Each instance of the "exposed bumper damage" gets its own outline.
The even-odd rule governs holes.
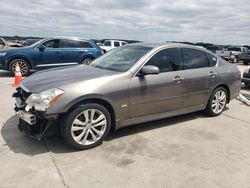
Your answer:
[[[23,132],[28,136],[40,140],[44,137],[46,136],[50,136],[56,134],[58,131],[58,115],[48,115],[44,112],[35,110],[33,109],[29,109],[28,111],[25,109],[26,105],[25,100],[32,94],[27,92],[21,88],[17,88],[15,94],[14,92],[13,96],[16,100],[15,107],[14,109],[19,117],[19,122],[18,126],[19,130]]]

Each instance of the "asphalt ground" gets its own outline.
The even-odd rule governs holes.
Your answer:
[[[171,188],[175,187],[186,188],[190,187],[205,188],[250,188],[250,107],[237,100],[233,100],[219,117],[210,118],[199,112],[128,127],[113,133],[104,141],[102,145],[93,149],[84,151],[73,151],[66,147],[59,136],[49,138],[39,141],[27,137],[17,130],[18,119],[13,110],[14,100],[11,96],[15,89],[11,85],[13,79],[8,72],[0,71],[0,128],[1,132],[0,139],[0,188],[11,187],[79,187],[107,187],[111,188],[124,187],[160,187]],[[250,90],[242,88],[242,92],[250,95]],[[247,67],[239,64],[239,68],[243,71]]]

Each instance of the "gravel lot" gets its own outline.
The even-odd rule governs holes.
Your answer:
[[[13,79],[7,72],[0,71],[0,127],[1,131],[0,140],[0,187],[93,187],[107,187],[111,188],[124,187],[183,187],[214,188],[218,187],[233,188],[250,188],[250,108],[236,99],[231,102],[221,116],[213,118],[208,118],[201,112],[180,116],[121,129],[114,133],[100,146],[90,150],[77,152],[70,150],[64,145],[59,137],[48,138],[40,142],[26,137],[18,131],[17,126],[18,121],[13,110],[14,101],[11,97],[14,90],[11,86]],[[245,66],[239,64],[239,68],[243,71]],[[250,94],[250,89],[242,92]]]

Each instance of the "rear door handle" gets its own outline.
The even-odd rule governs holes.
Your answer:
[[[174,76],[176,77],[172,80],[175,81],[177,83],[179,83],[185,79],[183,78],[182,78],[179,76]]]
[[[216,76],[216,73],[212,71],[210,71],[209,74],[209,76],[214,77]]]

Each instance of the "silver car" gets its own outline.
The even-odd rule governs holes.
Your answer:
[[[82,65],[48,70],[36,73],[22,81],[20,86],[13,95],[16,99],[16,105],[15,109],[18,113],[20,118],[19,129],[25,132],[30,136],[40,139],[45,136],[51,135],[60,132],[64,141],[72,148],[80,150],[94,147],[101,144],[110,131],[131,125],[203,110],[210,116],[216,116],[222,113],[227,103],[238,96],[240,89],[241,81],[240,73],[236,66],[225,61],[203,48],[188,45],[168,43],[162,44],[147,44],[139,43],[125,46],[115,49],[95,60],[89,65]]]

